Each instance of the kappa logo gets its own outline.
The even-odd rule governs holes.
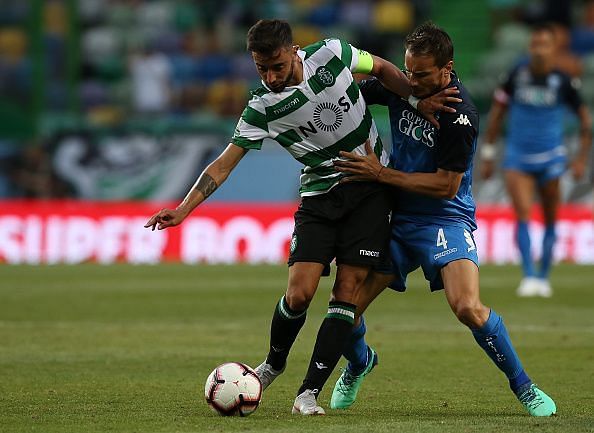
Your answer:
[[[457,248],[455,247],[441,252],[434,255],[434,260],[436,260],[450,254],[456,253],[457,252]]]
[[[322,362],[318,362],[316,361],[315,363],[317,368],[321,370],[323,369],[327,369],[329,367],[327,366],[323,363]]]
[[[290,253],[294,253],[297,247],[297,236],[295,235],[293,235],[291,239],[290,246]]]
[[[453,122],[454,124],[459,123],[457,124],[468,126],[472,126],[466,114],[460,114],[458,118]]]

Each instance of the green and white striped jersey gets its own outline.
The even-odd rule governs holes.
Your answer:
[[[388,155],[381,142],[374,122],[352,74],[359,64],[359,50],[339,39],[328,39],[306,47],[298,52],[303,64],[303,82],[295,86],[286,87],[280,94],[270,91],[265,85],[252,92],[252,96],[238,123],[231,141],[235,145],[248,149],[260,149],[265,138],[273,139],[286,149],[292,156],[304,165],[300,179],[300,196],[311,196],[328,192],[344,175],[335,171],[332,160],[338,158],[339,150],[351,151],[365,155],[365,141],[369,138],[372,146],[383,164],[387,165]]]

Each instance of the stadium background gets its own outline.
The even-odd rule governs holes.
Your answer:
[[[146,220],[159,206],[179,200],[201,169],[226,145],[251,87],[258,82],[251,60],[244,50],[245,31],[258,17],[287,17],[301,46],[325,36],[339,36],[402,65],[402,36],[428,17],[452,34],[456,48],[456,68],[485,116],[498,75],[522,55],[530,22],[553,18],[569,25],[572,42],[557,58],[581,76],[587,105],[594,108],[594,19],[591,1],[501,0],[298,0],[169,0],[0,0],[0,432],[336,432],[421,433],[499,432],[593,432],[594,232],[592,225],[592,183],[563,178],[563,192],[570,205],[563,208],[555,257],[566,262],[555,266],[550,279],[555,291],[553,298],[518,298],[514,291],[522,276],[513,240],[514,224],[500,179],[475,185],[481,227],[476,236],[482,261],[498,263],[481,265],[481,298],[502,315],[529,374],[557,400],[559,416],[538,420],[528,417],[508,389],[504,379],[449,310],[441,293],[429,294],[421,272],[411,274],[406,295],[386,294],[367,311],[368,341],[380,353],[380,364],[367,379],[355,406],[348,412],[328,411],[326,418],[290,417],[290,408],[307,366],[334,279],[323,278],[284,375],[266,392],[260,409],[247,419],[224,419],[212,413],[202,399],[204,380],[218,363],[235,360],[258,366],[268,346],[269,317],[286,284],[286,266],[277,264],[285,256],[297,198],[298,166],[275,143],[266,143],[262,152],[250,152],[225,185],[180,228],[155,233],[142,228]],[[384,137],[388,136],[385,111],[374,110]],[[569,146],[575,147],[575,124],[567,120]],[[327,408],[331,385],[322,390],[321,403]],[[541,230],[535,209],[534,235]],[[264,264],[235,264],[239,259]],[[139,54],[145,47],[151,54],[147,58]],[[222,265],[185,265],[206,262]],[[145,85],[142,72],[150,73]]]
[[[150,263],[168,260],[188,262],[283,262],[297,196],[299,165],[272,141],[259,152],[250,152],[230,178],[181,230],[157,234],[144,233],[141,224],[159,205],[178,202],[203,168],[225,147],[252,88],[260,84],[250,56],[244,49],[246,31],[259,17],[281,17],[293,23],[295,41],[303,46],[325,37],[339,37],[402,66],[402,36],[428,17],[451,33],[455,44],[455,67],[482,113],[484,126],[493,90],[502,74],[523,55],[531,22],[556,21],[566,42],[559,52],[559,64],[583,81],[583,95],[590,108],[594,106],[594,7],[591,1],[456,0],[300,1],[72,0],[0,0],[0,200],[0,261],[12,263],[75,263],[88,261]],[[513,243],[514,225],[500,176],[486,183],[475,178],[474,193],[480,208],[477,240],[483,262],[510,263],[519,259]],[[592,184],[588,180],[576,183],[568,173],[562,180],[564,199],[570,204],[563,208],[555,259],[594,264],[594,229],[592,225]],[[383,137],[390,137],[386,110],[372,109]],[[575,149],[577,124],[568,115],[567,138],[570,149]],[[535,255],[542,227],[536,208],[533,226]]]

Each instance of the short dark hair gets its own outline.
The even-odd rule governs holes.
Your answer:
[[[442,29],[429,20],[419,26],[405,38],[404,48],[415,55],[425,55],[434,57],[436,65],[440,68],[444,67],[449,61],[453,60],[454,49],[452,41],[449,35]]]
[[[249,29],[247,36],[247,50],[251,52],[255,52],[266,55],[270,55],[282,47],[292,46],[293,42],[292,30],[287,21],[274,19],[276,20],[260,20]]]

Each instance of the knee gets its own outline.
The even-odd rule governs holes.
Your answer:
[[[332,294],[333,300],[345,302],[354,302],[359,295],[363,287],[364,287],[365,275],[354,274],[348,276],[342,275],[336,280],[332,290]]]
[[[482,327],[488,318],[488,309],[480,303],[475,302],[471,303],[465,302],[459,302],[452,307],[454,313],[460,322],[472,329],[477,329]]]
[[[360,285],[354,284],[349,283],[351,282],[343,282],[339,285],[337,285],[333,288],[331,298],[335,301],[346,302],[356,304],[359,296],[358,289]]]
[[[306,310],[309,306],[313,297],[313,292],[304,287],[290,287],[287,291],[285,295],[285,300],[290,308],[295,311],[301,311]]]

